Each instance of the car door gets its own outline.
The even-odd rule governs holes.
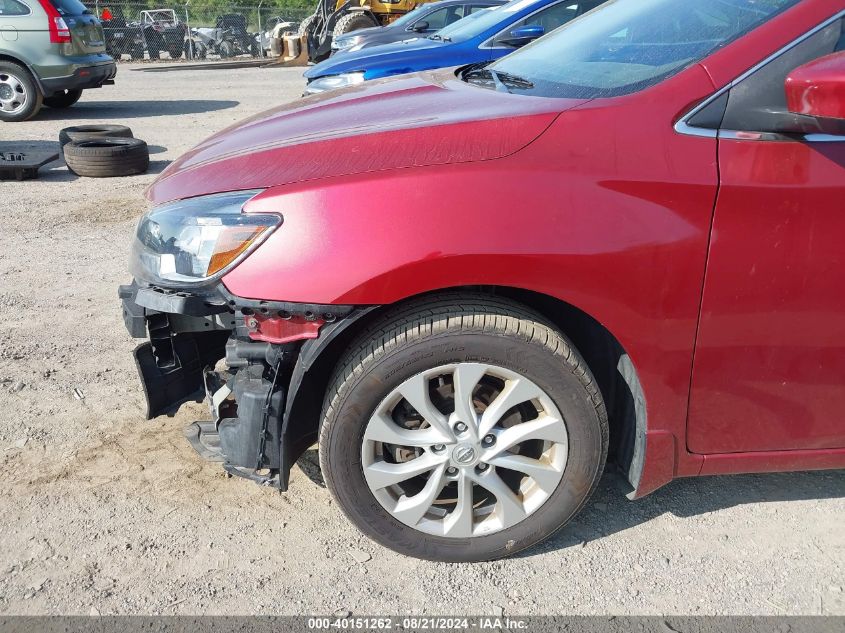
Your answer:
[[[695,355],[688,423],[688,449],[701,454],[845,447],[845,245],[845,137],[815,135],[801,136],[758,132],[773,129],[772,118],[786,111],[785,76],[798,66],[845,47],[841,14],[761,65],[698,115],[702,121],[721,119],[718,134],[720,188],[715,209]]]

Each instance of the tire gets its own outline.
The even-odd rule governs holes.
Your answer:
[[[81,97],[83,92],[81,88],[76,90],[65,90],[43,99],[43,104],[52,108],[67,108],[73,106]]]
[[[181,59],[183,52],[183,46],[180,44],[170,44],[167,49],[171,59]]]
[[[184,51],[185,59],[190,60],[205,59],[207,53],[205,45],[203,43],[190,40],[185,42]]]
[[[135,61],[144,59],[144,46],[134,46],[130,49],[129,53],[131,60]]]
[[[229,41],[222,41],[219,48],[221,58],[229,58],[233,57],[235,53],[235,49],[233,44]]]
[[[0,121],[13,122],[25,121],[33,117],[40,111],[43,101],[43,97],[34,79],[27,69],[16,63],[0,60]]]
[[[319,17],[317,14],[313,14],[305,18],[300,24],[297,31],[297,36],[310,35],[310,33],[315,24],[316,24]]]
[[[69,141],[78,141],[108,137],[129,138],[133,138],[133,132],[129,127],[120,125],[100,124],[102,125],[84,125],[68,127],[61,130],[59,134],[59,142],[62,149]]]
[[[72,141],[64,146],[64,155],[68,168],[77,175],[91,177],[105,177],[126,176],[144,173],[148,169],[149,163],[149,154],[147,144],[142,140],[131,138],[102,137],[103,138]]]
[[[334,37],[360,29],[378,26],[380,26],[362,12],[354,11],[343,16],[336,22],[333,34]]]
[[[402,554],[435,561],[458,562],[491,560],[513,554],[541,541],[563,526],[581,509],[597,485],[606,460],[609,432],[603,399],[586,364],[568,340],[539,315],[522,306],[489,296],[446,293],[393,310],[357,339],[339,363],[325,397],[319,439],[320,462],[325,481],[346,516],[371,539]],[[484,372],[482,379],[466,379],[475,386],[464,402],[473,402],[474,410],[462,409],[478,425],[479,406],[491,403],[507,385],[523,385],[513,391],[516,405],[490,417],[497,421],[480,442],[464,441],[459,433],[451,442],[420,449],[409,459],[400,456],[404,445],[380,442],[399,435],[383,435],[383,428],[400,429],[396,423],[386,424],[377,420],[400,420],[410,412],[402,395],[395,399],[397,390],[420,383],[418,394],[449,388],[449,375],[463,370]],[[438,460],[438,452],[445,456],[427,479],[405,477],[391,488],[369,485],[370,476],[394,461]],[[450,476],[443,463],[455,470],[454,478],[437,498],[442,505],[420,505],[426,512],[422,519],[400,517],[398,498],[411,503],[433,478]],[[536,471],[545,485],[503,465],[514,461],[512,450],[524,460],[548,455],[554,472]],[[444,534],[459,504],[441,516],[458,487],[469,480],[471,494],[464,493],[470,523],[452,523],[452,537]],[[432,395],[424,419],[448,419],[447,430],[458,427],[446,396],[431,411]],[[527,437],[550,434],[513,444],[512,426],[535,421],[549,430],[537,431],[537,425],[517,429]],[[416,433],[438,433],[436,424],[427,430],[401,430],[403,438]],[[400,457],[379,458],[378,448],[396,450]],[[520,494],[511,496],[495,485],[499,481]],[[425,374],[445,378],[439,382],[419,382]],[[467,447],[474,447],[470,463],[454,468],[468,455]],[[526,393],[542,394],[529,401],[518,400]],[[399,483],[417,488],[395,492]],[[419,422],[410,408],[411,426]],[[491,464],[479,460],[490,453]],[[492,486],[503,493],[492,493],[485,485]],[[380,415],[386,406],[392,412]]]

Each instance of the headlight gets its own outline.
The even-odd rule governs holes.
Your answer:
[[[337,51],[345,51],[349,50],[359,44],[360,37],[356,36],[341,38],[334,38],[331,45],[332,50]]]
[[[364,82],[364,72],[354,72],[352,73],[346,73],[338,75],[326,76],[316,79],[307,85],[305,90],[305,94],[315,94],[348,86],[360,84]]]
[[[130,268],[134,278],[167,287],[199,284],[218,278],[259,244],[282,222],[281,216],[270,214],[244,214],[241,209],[246,202],[262,191],[252,190],[196,197],[173,202],[154,208],[141,218],[133,242]]]

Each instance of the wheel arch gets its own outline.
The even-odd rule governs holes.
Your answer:
[[[5,61],[17,64],[24,67],[29,72],[39,91],[40,91],[43,96],[45,92],[43,84],[31,65],[25,61],[10,54],[0,51],[0,61]]]
[[[318,433],[323,400],[333,372],[343,353],[357,336],[373,323],[387,310],[399,305],[444,292],[479,292],[507,299],[535,310],[547,319],[569,338],[584,358],[595,377],[606,404],[610,426],[610,459],[614,461],[624,473],[633,489],[631,496],[637,496],[645,464],[647,417],[645,398],[636,369],[631,358],[613,334],[596,319],[573,305],[555,297],[532,291],[503,286],[465,286],[443,289],[409,297],[396,304],[359,309],[351,318],[330,324],[318,338],[304,343],[293,372],[287,402],[283,430],[289,465],[312,444]]]

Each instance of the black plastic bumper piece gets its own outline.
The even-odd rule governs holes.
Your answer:
[[[192,316],[208,316],[228,311],[229,307],[224,303],[216,302],[213,298],[185,291],[177,291],[151,287],[134,287],[134,296],[129,300],[146,309],[159,312]],[[124,297],[124,303],[128,300]]]
[[[20,151],[4,149],[0,146],[0,180],[15,180],[19,181],[37,178],[39,168],[52,161],[58,159],[59,153],[53,150],[41,151],[24,148]]]
[[[111,84],[117,73],[117,67],[114,61],[111,61],[90,66],[79,68],[71,75],[57,78],[40,78],[40,82],[46,96],[50,96],[60,91],[67,90],[98,88],[105,84]]]
[[[152,419],[160,415],[172,415],[183,403],[191,401],[201,402],[205,398],[204,369],[214,364],[225,355],[225,344],[230,332],[185,333],[163,338],[155,338],[151,327],[151,342],[140,345],[133,352],[147,402],[147,419]]]

